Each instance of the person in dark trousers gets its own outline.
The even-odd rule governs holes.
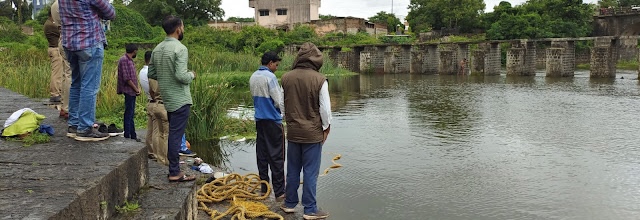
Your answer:
[[[183,38],[184,28],[183,22],[180,18],[173,16],[167,16],[162,23],[162,27],[167,35],[164,41],[157,45],[152,53],[151,61],[149,65],[148,76],[151,79],[157,80],[159,89],[162,95],[164,106],[166,110],[169,123],[168,146],[168,150],[167,157],[169,161],[169,182],[176,182],[193,181],[197,177],[192,175],[187,176],[180,170],[179,161],[180,158],[179,153],[181,146],[181,140],[185,132],[190,112],[190,108],[193,103],[190,91],[190,84],[196,78],[196,73],[187,69],[188,59],[188,49],[180,42]]]
[[[284,198],[285,185],[284,172],[285,150],[282,121],[282,115],[284,108],[284,101],[283,92],[274,73],[277,71],[281,58],[274,52],[267,52],[262,57],[261,62],[262,66],[256,71],[252,75],[249,82],[254,105],[257,136],[256,145],[256,152],[257,164],[260,178],[269,182],[269,169],[271,170],[274,195],[277,201],[282,201]],[[267,193],[267,187],[264,183],[261,187],[262,194]]]
[[[125,109],[123,122],[124,126],[124,138],[130,138],[139,142],[141,141],[137,136],[135,130],[134,117],[135,113],[136,97],[140,94],[140,90],[137,84],[138,81],[135,66],[133,60],[137,55],[138,47],[134,44],[126,44],[126,53],[118,60],[118,71],[117,94],[123,94],[125,101]]]
[[[288,141],[287,158],[286,194],[285,202],[279,207],[286,213],[295,212],[295,206],[299,203],[298,189],[300,185],[300,172],[303,171],[302,205],[304,206],[304,219],[322,219],[328,217],[328,213],[320,209],[316,203],[316,187],[320,168],[322,147],[330,132],[331,114],[331,106],[327,78],[318,72],[323,65],[323,54],[313,43],[305,43],[301,46],[293,65],[293,69],[282,77],[282,83],[284,91],[284,103],[286,111],[285,120],[287,124],[287,132],[286,136]]]

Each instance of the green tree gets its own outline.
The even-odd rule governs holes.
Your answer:
[[[619,5],[619,1],[617,0],[599,0],[598,2],[598,6],[602,8],[614,7],[618,7]]]
[[[169,15],[177,15],[175,8],[165,1],[161,0],[134,0],[127,6],[139,12],[146,20],[150,24],[156,26],[160,26],[164,18]]]
[[[409,11],[407,18],[413,32],[423,32],[432,29],[439,30],[445,28],[460,29],[461,32],[468,32],[480,26],[479,17],[485,8],[485,4],[483,0],[410,0]]]
[[[255,22],[255,19],[254,18],[250,18],[234,17],[230,17],[226,20],[229,22]]]
[[[618,5],[621,7],[629,7],[633,5],[640,5],[640,0],[618,0]]]
[[[400,27],[404,28],[404,26],[401,22],[400,19],[395,16],[395,14],[388,13],[384,11],[379,11],[376,15],[369,18],[367,19],[371,22],[379,24],[383,24],[387,26],[387,29],[389,33],[393,33],[396,31],[396,27],[400,24]]]
[[[487,30],[487,37],[490,39],[521,39],[534,38],[557,37],[582,37],[587,36],[591,33],[593,12],[595,5],[587,4],[583,3],[582,0],[529,0],[523,4],[512,8],[510,3],[504,1],[494,8],[493,12],[485,14],[482,18]]]
[[[335,18],[335,16],[331,15],[324,15],[320,14],[319,16],[320,20],[330,20]]]
[[[0,16],[0,42],[23,42],[26,37],[22,32],[19,26],[14,23],[13,21],[6,17],[2,16]]]
[[[224,10],[220,8],[221,0],[166,0],[168,1],[160,0],[132,0],[128,6],[142,14],[147,20],[147,22],[153,25],[160,25],[164,18],[169,15],[175,15],[183,19],[188,24],[200,25],[205,24],[214,19],[222,19],[224,16]]]

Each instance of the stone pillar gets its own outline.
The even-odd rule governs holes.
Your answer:
[[[491,43],[488,45],[488,52],[485,57],[485,67],[484,74],[485,76],[496,75],[500,75],[501,67],[501,54],[500,47],[499,43]]]
[[[536,51],[536,47],[535,42],[529,42],[526,41],[522,42],[516,42],[512,43],[512,47],[507,52],[507,75],[522,76],[535,76]]]
[[[384,64],[384,72],[394,74],[405,73],[409,73],[410,71],[411,51],[410,53],[411,45],[395,45],[391,46],[387,46],[385,53]]]
[[[563,61],[564,48],[547,48],[546,51],[546,76],[549,77],[562,77],[564,72]]]
[[[372,56],[373,51],[376,47],[368,46],[367,47],[363,47],[362,52],[361,50],[359,57],[359,68],[361,73],[369,73],[373,72]]]
[[[351,61],[352,71],[357,73],[361,73],[362,69],[360,68],[361,66],[361,54],[364,50],[364,47],[354,47],[353,50],[353,60]]]
[[[551,47],[546,49],[546,77],[573,77],[575,70],[575,43],[572,41],[551,41]]]
[[[609,37],[595,38],[594,46],[591,50],[591,64],[590,71],[591,69],[590,78],[616,78],[616,66],[618,58],[618,54],[617,52],[618,48],[617,41],[619,40]]]
[[[525,76],[535,76],[536,74],[536,61],[537,55],[536,42],[527,41],[526,43],[522,43],[525,45],[525,58],[524,62],[525,66],[524,73]]]
[[[424,74],[425,72],[423,61],[425,54],[426,49],[424,45],[419,45],[412,47],[410,53],[411,53],[410,72],[412,74]]]
[[[439,69],[439,60],[438,45],[436,44],[426,45],[426,52],[424,57],[423,58],[423,68],[426,74],[437,74]]]
[[[375,51],[376,52],[372,53],[372,61],[373,69],[375,73],[384,73],[384,68],[385,56],[386,46],[377,46],[375,47]]]
[[[459,65],[460,61],[461,61],[466,59],[466,67],[464,75],[465,73],[465,75],[469,73],[470,66],[469,50],[469,45],[465,43],[456,44],[458,45],[457,61],[456,66],[456,72],[458,72],[460,67]]]
[[[471,71],[470,75],[485,75],[485,60],[486,54],[485,50],[481,49],[477,49],[472,52],[472,58],[470,64],[470,71]]]
[[[438,69],[438,74],[443,75],[454,75],[458,72],[456,72],[457,68],[456,69],[457,64],[456,51],[448,50],[442,50],[440,51],[439,52],[439,57],[440,59]]]
[[[509,76],[511,75],[520,76],[524,75],[524,69],[525,67],[524,63],[525,55],[525,49],[523,48],[510,48],[507,52],[507,61],[506,65],[507,71],[507,75]]]

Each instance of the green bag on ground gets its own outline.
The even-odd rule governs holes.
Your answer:
[[[40,122],[41,121],[46,118],[44,115],[38,114],[32,111],[25,111],[16,122],[12,124],[3,130],[2,136],[9,137],[29,133],[39,128]]]

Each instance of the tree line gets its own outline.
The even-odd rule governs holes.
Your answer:
[[[487,39],[497,40],[510,39],[561,37],[579,37],[588,36],[592,31],[592,24],[594,12],[599,8],[622,8],[640,4],[640,0],[601,0],[596,4],[585,3],[581,0],[530,0],[518,5],[513,5],[507,1],[503,1],[493,8],[493,12],[484,12],[486,4],[483,0],[411,0],[408,7],[409,11],[407,18],[411,33],[418,33],[436,30],[454,30],[458,33],[485,33]],[[154,27],[159,26],[162,19],[168,15],[176,15],[184,19],[185,23],[192,26],[202,26],[213,20],[222,20],[225,14],[224,10],[220,6],[222,0],[116,0],[112,3],[133,10],[140,14],[145,23]],[[31,19],[31,13],[32,6],[25,0],[6,0],[0,3],[0,15],[21,25]],[[372,22],[386,25],[389,33],[405,29],[404,23],[394,14],[382,11],[368,18]],[[254,18],[229,17],[226,21],[235,22],[253,22]],[[37,17],[37,21],[47,18],[43,11]],[[320,15],[321,19],[331,19],[336,17],[330,15]]]

